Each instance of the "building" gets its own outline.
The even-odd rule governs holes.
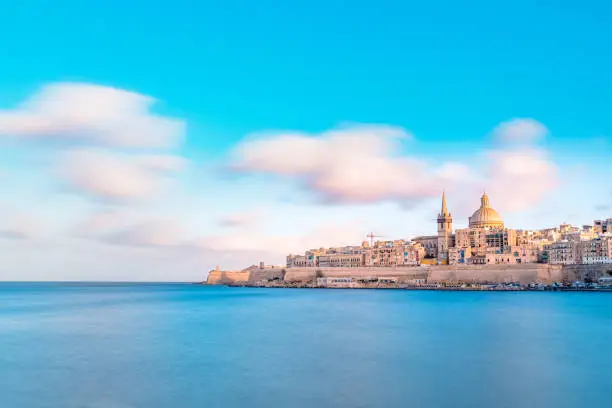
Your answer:
[[[502,217],[492,206],[488,195],[484,192],[480,199],[480,205],[469,218],[469,227],[453,231],[453,217],[448,209],[446,193],[443,191],[440,211],[437,217],[437,235],[416,237],[412,240],[377,241],[371,244],[365,241],[359,246],[311,249],[302,255],[288,255],[286,267],[317,268],[399,267],[422,265],[468,265],[549,263],[560,265],[583,264],[603,264],[612,263],[612,218],[594,221],[594,226],[587,225],[579,227],[568,224],[562,224],[556,227],[537,230],[517,230],[506,228]]]
[[[580,242],[579,247],[579,256],[582,264],[607,264],[612,263],[612,236],[607,234],[598,237],[591,240]]]
[[[414,266],[419,265],[426,254],[426,250],[420,242],[407,242],[403,240],[397,240],[393,241],[378,241],[364,251],[364,265],[370,267]]]
[[[578,247],[575,242],[567,240],[561,240],[551,244],[546,247],[548,263],[553,264],[569,265],[579,263],[577,262],[578,256],[577,257]]]
[[[431,236],[420,236],[411,240],[421,244],[425,250],[425,258],[436,258],[438,254],[438,235],[433,235]]]
[[[459,229],[452,235],[452,218],[447,209],[445,193],[442,198],[442,210],[438,216],[438,238],[437,242],[438,264],[449,264],[453,265],[466,264],[488,264],[493,263],[498,264],[502,263],[506,264],[536,262],[538,257],[528,250],[532,246],[518,247],[517,231],[506,228],[500,214],[491,205],[488,195],[483,193],[480,206],[469,218],[469,228]]]
[[[321,277],[317,279],[317,286],[322,287],[333,287],[342,288],[351,287],[355,286],[353,278],[349,277]]]
[[[319,258],[327,254],[327,248],[320,248],[318,249],[313,249],[306,251],[304,255],[288,255],[286,259],[286,264],[288,268],[297,267],[319,267]]]
[[[499,213],[491,207],[488,195],[485,192],[481,198],[481,205],[479,209],[475,211],[471,217],[469,217],[469,225],[470,229],[475,228],[481,228],[504,229],[504,223]]]
[[[449,265],[459,265],[466,264],[470,263],[470,261],[472,254],[471,248],[467,247],[461,247],[457,246],[449,248]]]
[[[441,211],[438,215],[437,222],[438,226],[437,255],[438,264],[449,264],[449,248],[451,247],[452,223],[452,217],[447,208],[445,192],[443,191]]]
[[[612,218],[609,218],[605,220],[595,220],[594,223],[593,227],[597,233],[602,234],[608,233],[612,233]]]
[[[324,255],[320,255],[318,259],[318,267],[359,267],[364,265],[364,252],[360,249],[356,250],[351,250],[334,252],[328,253]]]

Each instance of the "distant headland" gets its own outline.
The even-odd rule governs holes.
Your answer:
[[[441,212],[437,216],[437,235],[416,237],[410,240],[374,241],[375,234],[369,233],[370,240],[355,246],[311,249],[300,255],[288,255],[284,266],[268,266],[263,263],[242,270],[224,271],[218,267],[209,273],[205,283],[265,287],[314,287],[460,289],[478,290],[495,288],[504,290],[533,289],[606,289],[612,286],[612,218],[597,220],[592,224],[579,227],[566,224],[541,230],[521,230],[506,228],[501,216],[492,207],[487,193],[482,194],[480,206],[469,219],[469,228],[453,230],[453,218],[448,210],[446,194],[442,193]]]

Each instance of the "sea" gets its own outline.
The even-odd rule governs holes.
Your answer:
[[[612,293],[492,292],[326,289],[271,289],[219,287],[184,284],[0,283],[0,408],[143,408],[334,407],[547,408],[612,408]]]

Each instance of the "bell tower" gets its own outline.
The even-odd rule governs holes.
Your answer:
[[[440,264],[448,264],[449,256],[449,247],[451,243],[452,227],[452,215],[448,212],[445,192],[443,192],[442,199],[442,207],[437,219],[438,229],[438,237],[437,244],[438,242],[437,263]]]

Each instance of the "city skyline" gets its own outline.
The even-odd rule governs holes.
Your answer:
[[[493,266],[498,265],[516,266],[540,264],[563,265],[597,265],[602,266],[612,264],[612,217],[604,220],[594,220],[592,224],[577,226],[565,224],[543,229],[529,230],[512,229],[506,226],[500,213],[495,210],[487,193],[482,194],[479,206],[468,219],[470,224],[465,228],[454,228],[452,213],[449,209],[445,190],[441,196],[441,204],[437,219],[437,234],[406,238],[388,237],[374,242],[374,238],[384,238],[372,233],[366,235],[371,241],[363,240],[361,244],[339,247],[329,247],[321,246],[305,250],[303,254],[288,254],[285,266],[270,266],[266,268],[332,268],[329,273],[333,274],[334,268],[345,268],[380,267],[398,271],[402,269],[410,274],[410,267],[430,265],[472,268],[473,272],[483,265]]]
[[[0,86],[0,249],[4,255],[0,280],[199,280],[216,264],[235,269],[260,260],[283,264],[286,254],[320,246],[342,246],[361,242],[369,232],[399,239],[434,234],[442,190],[446,191],[455,228],[465,228],[483,190],[487,192],[509,228],[534,230],[568,223],[580,226],[612,217],[612,191],[608,176],[612,170],[612,83],[609,76],[612,56],[604,51],[612,30],[603,17],[611,6],[594,0],[579,8],[521,2],[502,10],[481,1],[474,14],[450,2],[443,6],[361,2],[349,11],[333,0],[324,7],[233,2],[239,13],[214,2],[142,8],[113,1],[100,11],[74,1],[64,0],[53,5],[33,0],[28,8],[11,7],[0,19],[0,34],[11,41],[0,49],[4,63]]]

